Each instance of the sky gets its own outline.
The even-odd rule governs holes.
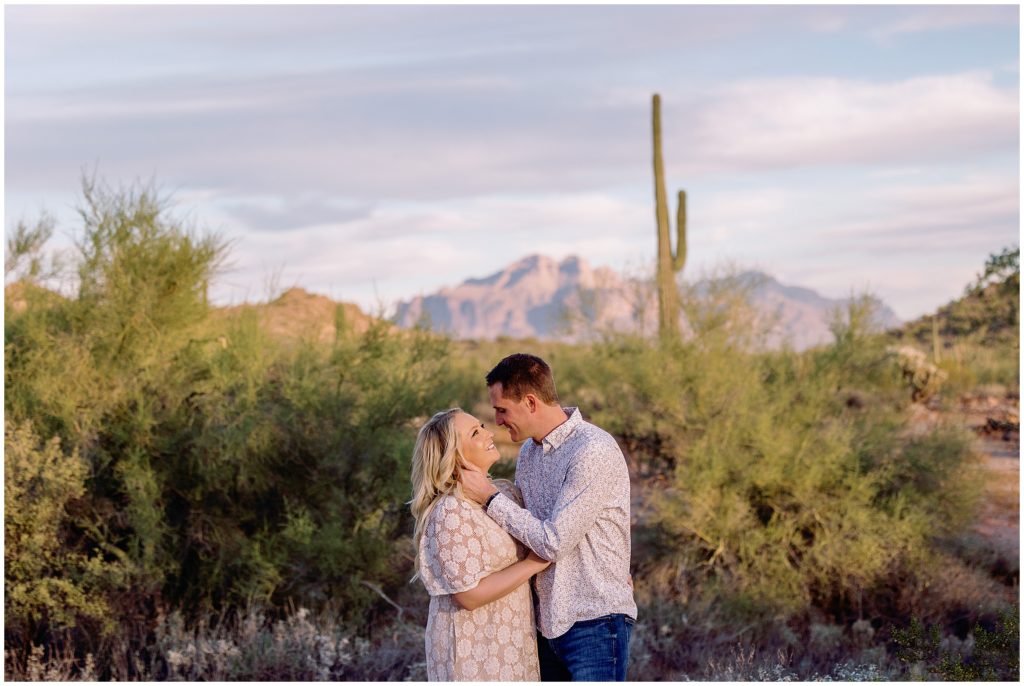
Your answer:
[[[231,242],[229,261],[210,293],[218,304],[263,300],[292,284],[373,310],[494,272],[534,252],[560,259],[570,255],[636,274],[652,266],[655,252],[650,96],[660,92],[668,195],[685,188],[689,199],[687,281],[724,268],[758,269],[831,298],[872,292],[906,320],[929,312],[962,293],[990,254],[1019,242],[1019,6],[1009,5],[810,6],[424,5],[4,6],[4,216],[6,229],[47,212],[58,219],[54,250],[70,249],[77,231],[83,173],[114,185],[152,181],[174,201],[171,212]]]

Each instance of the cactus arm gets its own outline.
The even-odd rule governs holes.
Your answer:
[[[674,272],[680,272],[685,264],[687,254],[686,233],[687,224],[686,195],[685,191],[681,190],[678,193],[677,226],[677,240],[676,251],[673,260],[672,267]]]

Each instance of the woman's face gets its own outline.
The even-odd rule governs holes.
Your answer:
[[[454,427],[460,438],[461,453],[466,463],[486,473],[493,464],[501,457],[494,444],[492,432],[488,431],[478,419],[467,413],[461,412],[454,417]]]

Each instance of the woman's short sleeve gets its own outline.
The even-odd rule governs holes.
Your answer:
[[[451,594],[473,589],[487,573],[483,558],[484,547],[482,543],[483,531],[477,518],[485,515],[473,505],[453,496],[443,496],[430,514],[420,545],[419,553],[420,575],[426,589],[431,596]]]

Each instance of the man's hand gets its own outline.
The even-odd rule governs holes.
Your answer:
[[[498,492],[498,490],[483,473],[470,467],[466,467],[461,472],[460,480],[462,484],[464,495],[479,504],[483,505],[490,496]]]

